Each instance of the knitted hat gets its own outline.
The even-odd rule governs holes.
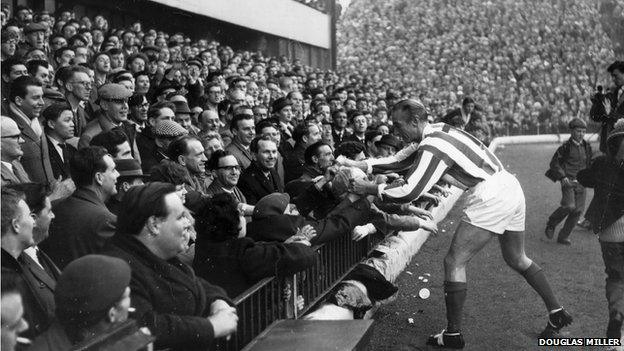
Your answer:
[[[135,159],[118,159],[120,160],[115,160],[116,168],[119,174],[119,178],[138,178],[147,179],[150,177],[142,173],[141,165],[139,161]]]
[[[58,280],[54,294],[56,306],[56,314],[63,323],[90,325],[104,317],[107,310],[120,300],[125,290],[129,286],[131,278],[131,270],[128,264],[121,259],[102,255],[86,255],[71,262],[63,271]]]
[[[374,144],[378,147],[382,145],[385,145],[393,147],[398,150],[399,148],[400,150],[401,143],[399,139],[395,136],[390,134],[387,134],[382,136],[381,140],[378,141]]]
[[[158,122],[154,130],[155,136],[160,137],[169,138],[173,138],[189,134],[188,131],[178,123],[170,120],[163,120]]]
[[[290,196],[285,193],[272,193],[265,196],[258,201],[255,206],[252,215],[252,219],[260,219],[274,215],[283,214],[286,209],[288,204],[290,200]]]
[[[581,128],[585,129],[587,127],[586,123],[582,120],[578,118],[573,118],[569,123],[569,129]]]

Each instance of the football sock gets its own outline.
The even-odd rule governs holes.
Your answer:
[[[552,311],[561,308],[561,306],[554,295],[550,286],[540,266],[533,262],[532,262],[528,269],[521,273],[522,274],[531,287],[540,295],[546,305],[548,311]]]
[[[447,318],[448,324],[446,332],[449,333],[459,333],[461,329],[461,322],[463,314],[463,305],[464,305],[467,293],[467,284],[464,282],[456,282],[444,281],[445,300],[447,313]]]

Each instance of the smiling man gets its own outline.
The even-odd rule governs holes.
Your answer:
[[[250,152],[250,145],[255,136],[255,128],[253,115],[241,114],[236,114],[231,122],[231,131],[233,135],[232,143],[226,147],[226,150],[230,152],[237,160],[242,169],[246,169],[252,163],[252,156]]]
[[[17,124],[21,131],[21,135],[25,142],[21,146],[23,153],[21,163],[32,181],[43,183],[50,184],[55,180],[50,164],[48,153],[48,147],[47,143],[43,142],[43,128],[39,119],[42,110],[44,106],[43,91],[41,84],[33,78],[28,76],[16,78],[11,85],[10,101],[8,114]]]
[[[94,136],[118,127],[122,128],[128,139],[131,149],[132,157],[140,161],[140,156],[136,142],[136,130],[134,124],[128,120],[129,110],[128,100],[132,94],[130,90],[119,84],[110,83],[104,85],[98,89],[101,111],[95,119],[88,123],[82,135],[78,144],[79,148],[84,147],[89,145],[91,140]]]
[[[227,151],[217,150],[212,155],[207,165],[208,169],[213,173],[214,180],[207,190],[207,194],[211,196],[221,193],[227,193],[232,194],[239,203],[247,203],[246,198],[237,186],[241,173],[241,168],[234,156]]]
[[[75,155],[70,161],[70,170],[77,189],[72,195],[56,204],[53,209],[56,217],[50,228],[50,239],[42,243],[41,247],[52,259],[57,266],[62,269],[73,260],[88,254],[99,253],[108,239],[114,234],[116,218],[106,207],[105,203],[109,198],[117,193],[116,185],[119,174],[112,157],[101,147],[87,147],[78,150]]]
[[[283,192],[279,176],[275,167],[277,162],[277,158],[278,152],[276,142],[269,136],[262,136],[254,139],[250,146],[254,161],[241,175],[239,182],[239,187],[245,196],[249,204],[254,204],[264,196],[276,192]]]
[[[170,160],[186,167],[193,183],[193,190],[206,194],[207,189],[211,181],[206,175],[206,167],[205,165],[207,160],[204,148],[201,142],[196,137],[185,135],[176,139],[169,144],[167,154]]]

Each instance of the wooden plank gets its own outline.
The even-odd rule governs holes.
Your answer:
[[[243,351],[305,351],[346,350],[363,350],[368,344],[374,320],[350,320],[328,321],[286,320],[281,320],[275,322],[243,349]]]

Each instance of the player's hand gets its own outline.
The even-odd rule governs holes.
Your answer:
[[[422,198],[426,199],[434,203],[435,206],[438,206],[441,200],[439,196],[429,193],[425,193],[421,195],[421,199]]]
[[[573,185],[572,181],[570,181],[570,179],[566,177],[565,177],[561,179],[561,184],[566,187],[572,187]]]
[[[357,226],[353,229],[352,234],[352,240],[357,241],[361,240],[367,236],[376,232],[376,229],[373,224],[369,223],[361,226]]]
[[[373,187],[376,189],[376,185],[364,179],[351,179],[349,188],[350,192],[360,195],[366,195],[370,194],[372,195],[375,194],[371,192]]]
[[[429,231],[431,234],[436,235],[438,234],[438,228],[436,223],[431,220],[420,220],[420,228],[424,230]]]
[[[406,209],[406,211],[415,215],[421,218],[433,220],[433,217],[431,212],[413,205],[409,205]]]

